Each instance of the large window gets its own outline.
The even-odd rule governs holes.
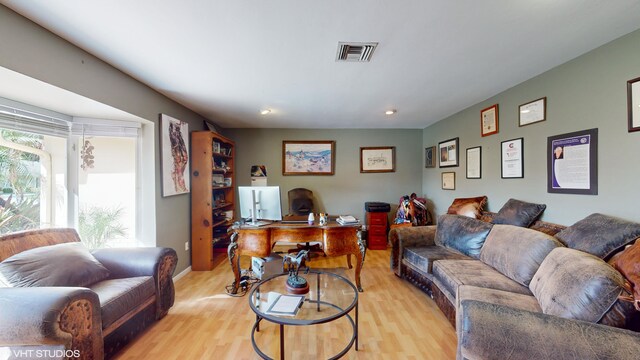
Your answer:
[[[83,242],[90,248],[155,245],[153,229],[142,232],[144,228],[154,227],[155,218],[151,209],[143,210],[144,203],[153,208],[155,189],[153,160],[153,125],[109,120],[71,118],[57,122],[58,127],[51,130],[49,122],[31,116],[24,118],[3,114],[0,106],[0,233],[48,227],[73,227],[77,229]],[[142,181],[150,185],[145,189],[141,188]]]

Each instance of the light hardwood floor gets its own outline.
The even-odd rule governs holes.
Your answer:
[[[224,254],[217,254],[215,270],[202,272],[190,272],[176,283],[176,302],[166,317],[152,326],[118,354],[117,359],[259,359],[251,345],[250,335],[255,316],[248,305],[248,296],[237,298],[226,296],[224,288],[233,278],[230,266]],[[395,276],[389,268],[389,250],[368,250],[362,273],[362,283],[364,291],[359,298],[359,351],[352,349],[342,358],[347,359],[455,359],[456,339],[454,330],[431,299],[409,283]],[[287,359],[325,359],[336,354],[348,343],[350,327],[346,319],[340,319],[333,322],[316,326],[285,327],[286,344],[285,355]],[[272,357],[279,357],[278,327],[263,320],[257,340],[263,350]],[[347,269],[346,257],[330,258],[314,257],[310,263],[310,267],[329,269],[354,281],[354,269]],[[242,269],[248,269],[250,258],[242,258]]]

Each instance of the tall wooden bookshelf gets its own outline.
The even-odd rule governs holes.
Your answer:
[[[235,179],[234,168],[235,142],[219,134],[208,131],[191,132],[191,221],[192,271],[213,270],[213,252],[225,252],[229,241],[228,227],[232,226],[235,203]]]

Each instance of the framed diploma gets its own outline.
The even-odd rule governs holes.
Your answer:
[[[478,147],[468,148],[466,151],[466,179],[481,179],[481,148],[479,145]]]
[[[492,135],[498,133],[498,128],[499,124],[498,119],[498,103],[485,109],[481,110],[481,137]]]
[[[501,144],[501,176],[503,179],[510,178],[524,178],[524,166],[523,137],[511,140],[503,141]]]
[[[443,172],[442,175],[442,189],[445,190],[455,190],[455,172]]]
[[[519,106],[519,126],[524,126],[539,122],[546,120],[546,97],[544,97]]]
[[[455,167],[459,165],[458,158],[459,157],[458,144],[459,138],[455,138],[453,139],[447,140],[439,143],[438,148],[438,155],[440,160],[439,165],[440,168],[449,167]]]
[[[640,77],[628,81],[627,84],[628,106],[628,132],[640,131]]]
[[[593,195],[598,195],[597,158],[598,128],[548,137],[547,146],[547,189],[549,193],[559,193]]]

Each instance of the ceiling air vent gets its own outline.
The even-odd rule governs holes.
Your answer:
[[[353,43],[339,42],[337,54],[336,61],[359,62],[369,62],[374,51],[378,44],[377,42],[359,43]]]

